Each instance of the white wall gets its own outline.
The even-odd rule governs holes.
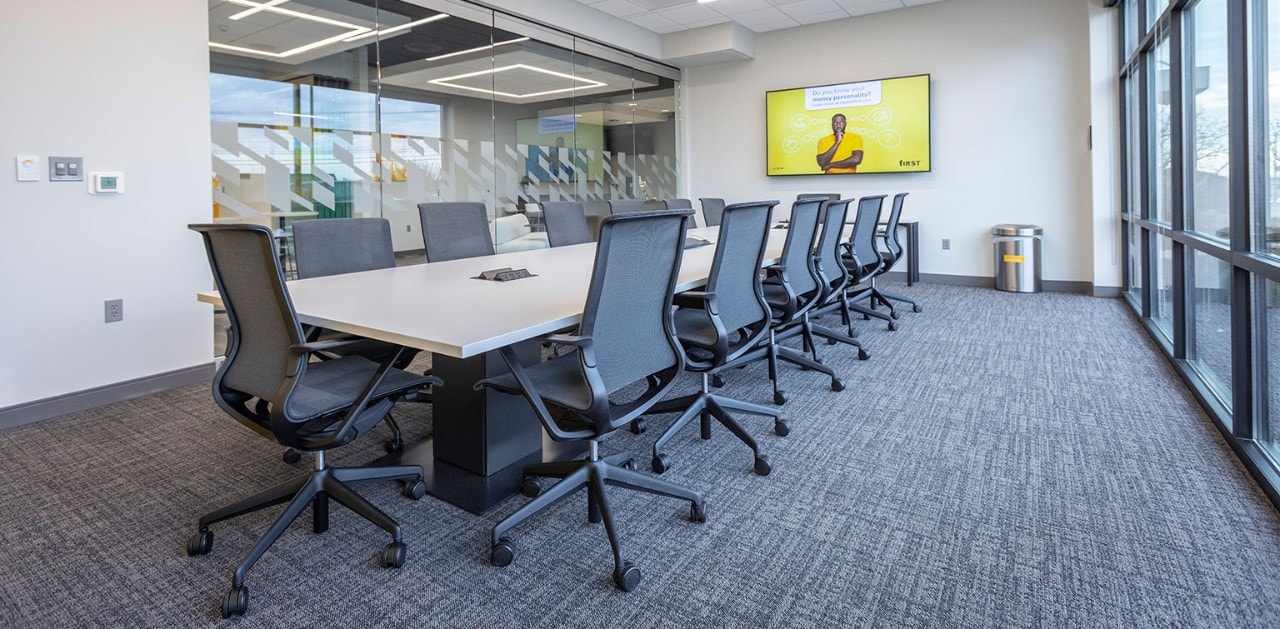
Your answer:
[[[1120,98],[1118,73],[1119,43],[1119,10],[1102,7],[1100,0],[1090,0],[1089,5],[1089,22],[1091,49],[1091,82],[1093,145],[1092,157],[1093,207],[1092,223],[1093,239],[1093,282],[1096,287],[1122,287],[1122,255],[1120,225],[1121,194],[1120,175],[1122,164],[1120,149]]]
[[[903,217],[921,222],[921,271],[927,273],[973,276],[993,276],[989,228],[1001,222],[1037,223],[1046,229],[1042,276],[1048,280],[1094,282],[1091,162],[1087,141],[1090,112],[1089,0],[951,0],[944,2],[758,35],[755,60],[687,69],[682,86],[687,197],[724,197],[730,201],[777,197],[788,205],[801,192],[840,192],[846,196],[909,191]],[[913,174],[793,177],[765,177],[764,93],[768,90],[916,74],[932,74],[932,173]],[[952,239],[951,251],[941,251],[941,238]]]
[[[195,292],[212,287],[200,239],[185,225],[210,220],[211,206],[207,30],[207,4],[193,1],[133,0],[127,3],[46,0],[6,3],[0,35],[0,151],[0,349],[0,408],[211,362],[212,356],[212,308],[195,302]],[[120,196],[89,196],[84,183],[53,183],[43,172],[39,183],[16,183],[13,162],[17,154],[52,155],[84,156],[85,171],[116,170],[126,173],[126,192]],[[124,322],[103,323],[103,300],[124,298]]]

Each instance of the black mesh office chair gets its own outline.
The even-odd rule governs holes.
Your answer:
[[[631,591],[641,580],[640,570],[623,556],[605,490],[607,484],[688,500],[691,504],[690,520],[705,521],[705,503],[697,492],[628,469],[629,453],[600,458],[597,441],[640,416],[670,390],[685,363],[673,329],[672,294],[677,281],[688,211],[660,211],[613,216],[603,221],[594,270],[578,335],[547,335],[543,340],[572,348],[567,354],[524,368],[510,347],[500,350],[512,373],[481,381],[476,385],[526,397],[552,439],[559,441],[584,440],[589,442],[588,460],[538,464],[526,468],[525,494],[538,496],[499,523],[492,531],[491,563],[502,567],[512,562],[516,548],[505,532],[584,486],[588,488],[588,519],[593,522],[603,520],[615,559],[614,581],[621,590]],[[638,381],[648,384],[644,391],[616,403],[609,396]],[[562,477],[560,481],[542,495],[534,476]]]
[[[882,212],[885,195],[862,196],[859,200],[854,228],[849,241],[846,245],[842,260],[850,276],[845,295],[845,300],[850,310],[863,314],[864,319],[875,317],[888,321],[888,330],[896,330],[896,323],[892,314],[862,305],[863,301],[869,300],[872,296],[870,281],[882,266],[883,262],[875,241],[880,216]]]
[[[890,271],[903,256],[904,249],[898,237],[898,231],[904,200],[909,193],[899,193],[894,197],[882,239],[886,248],[879,251],[882,262],[878,272],[871,279],[871,302],[873,306],[877,301],[890,308],[891,316],[895,314],[891,300],[911,305],[913,312],[918,313],[922,312],[922,307],[915,301],[897,294],[879,290],[875,281],[877,277]]]
[[[762,292],[759,270],[765,253],[772,209],[778,200],[735,204],[725,208],[715,253],[705,289],[676,294],[675,327],[686,356],[685,369],[702,374],[701,392],[656,404],[650,413],[681,411],[682,415],[662,434],[653,447],[652,469],[660,474],[671,467],[670,458],[660,451],[677,433],[695,418],[700,418],[703,439],[710,439],[710,417],[714,417],[751,448],[754,457],[754,471],[765,476],[772,470],[768,456],[760,453],[757,443],[728,412],[738,411],[772,417],[775,422],[775,434],[787,435],[789,427],[776,410],[711,393],[708,386],[708,373],[758,346],[769,333],[771,312]]]
[[[556,247],[592,242],[591,230],[587,221],[583,204],[575,201],[547,202],[542,204],[543,214],[549,246]]]
[[[649,211],[644,200],[632,199],[618,199],[608,201],[610,214],[614,216],[621,214]]]
[[[699,198],[702,208],[704,220],[708,226],[718,226],[721,222],[721,216],[725,207],[725,201],[721,198]]]
[[[390,223],[387,219],[374,217],[298,221],[293,225],[298,279],[303,279],[391,268],[396,266]],[[324,352],[321,356],[359,355],[379,363],[394,353],[400,353],[393,366],[399,369],[407,368],[419,351],[371,339],[359,339],[359,342]],[[308,342],[324,341],[355,337],[305,325],[304,330]],[[387,443],[387,452],[402,452],[404,445],[400,429],[389,412],[384,420],[394,433]],[[300,460],[297,451],[288,448],[284,456],[285,462],[292,464]],[[408,397],[408,401],[431,402],[430,393],[418,393]]]
[[[256,432],[287,447],[316,453],[314,471],[203,515],[186,549],[190,556],[209,554],[213,544],[212,524],[286,502],[287,506],[237,568],[222,606],[223,617],[244,614],[248,607],[247,572],[302,512],[311,506],[315,533],[328,530],[328,499],[332,498],[390,533],[392,540],[384,549],[382,560],[387,567],[402,567],[407,552],[398,523],[350,489],[349,485],[381,480],[405,480],[404,495],[417,500],[425,493],[422,467],[415,465],[361,468],[332,468],[325,466],[325,451],[350,443],[383,419],[397,398],[440,381],[393,368],[394,356],[379,364],[357,355],[312,363],[309,357],[344,342],[306,343],[287,291],[270,230],[259,225],[190,225],[203,236],[212,271],[232,328],[227,356],[213,380],[213,398],[227,414]]]
[[[493,239],[488,222],[485,204],[478,202],[435,202],[418,204],[427,262],[436,262],[492,255],[495,253]]]
[[[678,198],[668,199],[663,201],[665,209],[672,210],[686,209],[693,210],[692,201],[688,199]],[[698,227],[697,219],[695,214],[686,225],[690,228]]]
[[[835,200],[824,203],[827,209],[823,218],[821,232],[814,254],[815,267],[821,279],[822,294],[819,300],[819,305],[811,311],[810,326],[813,335],[826,338],[829,344],[840,342],[857,348],[859,360],[867,360],[870,355],[851,334],[846,334],[812,321],[815,317],[839,311],[843,323],[852,331],[848,302],[844,299],[849,282],[849,274],[841,260],[842,246],[842,233],[844,229],[848,205],[852,200]],[[812,356],[817,359],[815,350]]]
[[[818,305],[823,293],[822,284],[814,266],[813,252],[818,233],[818,216],[823,200],[796,200],[793,205],[783,252],[779,264],[769,268],[763,284],[764,296],[772,311],[773,322],[764,345],[715,370],[718,375],[727,369],[760,359],[767,359],[775,404],[785,404],[785,392],[779,386],[778,360],[782,360],[829,376],[831,391],[843,391],[844,384],[831,368],[791,348],[781,345],[780,341],[800,335],[805,351],[812,351],[814,346],[809,319],[809,311]]]

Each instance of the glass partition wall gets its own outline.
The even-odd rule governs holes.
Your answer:
[[[1280,0],[1125,0],[1120,5],[1120,79],[1123,169],[1124,297],[1188,383],[1223,435],[1274,501],[1280,504],[1280,292],[1280,260],[1276,224],[1280,179]]]
[[[294,221],[367,216],[388,218],[400,263],[422,262],[423,243],[417,203],[440,201],[484,202],[497,252],[547,247],[539,203],[571,199],[583,202],[594,223],[607,214],[607,200],[620,198],[663,199],[677,196],[676,69],[459,0],[209,0],[209,14],[213,209],[215,221],[259,222],[276,230],[287,272],[292,272],[291,229]]]

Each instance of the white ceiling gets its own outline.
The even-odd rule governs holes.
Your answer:
[[[716,0],[702,4],[696,0],[574,0],[661,34],[693,29],[732,21],[758,33],[835,20],[937,2],[942,0]]]

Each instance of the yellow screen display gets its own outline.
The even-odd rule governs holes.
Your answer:
[[[920,172],[930,171],[930,75],[913,76],[774,91],[766,93],[767,175],[799,175]]]

